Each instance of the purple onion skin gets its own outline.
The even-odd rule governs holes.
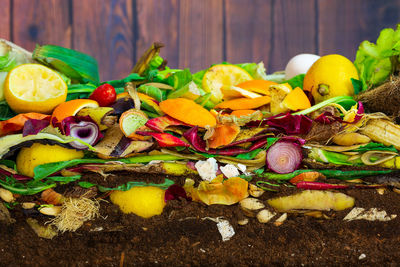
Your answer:
[[[71,116],[64,119],[59,126],[65,135],[75,137],[81,139],[87,143],[93,145],[97,143],[103,136],[99,129],[98,125],[88,116]],[[71,142],[70,145],[77,149],[87,149],[86,145],[81,144],[78,142]],[[92,137],[87,140],[88,135],[92,135]]]
[[[245,149],[238,147],[232,147],[224,149],[212,149],[206,150],[206,146],[205,142],[198,134],[198,126],[195,126],[187,131],[183,134],[184,138],[191,144],[194,149],[200,152],[217,155],[232,156],[234,156],[240,154],[249,152],[262,147],[266,145],[268,141],[267,142],[267,138],[258,140],[251,147],[247,149]]]
[[[165,192],[164,201],[166,202],[170,200],[176,200],[180,198],[183,198],[187,200],[187,201],[191,201],[192,200],[191,197],[187,196],[186,192],[183,187],[175,184],[168,187],[168,188]]]
[[[259,127],[267,125],[278,129],[282,131],[286,134],[292,135],[293,134],[306,134],[310,131],[312,123],[311,119],[304,115],[293,115],[289,113],[285,114],[280,114],[267,118],[266,118],[261,121],[255,121],[248,124],[245,126],[252,127]]]
[[[291,142],[285,141],[278,141],[269,148],[267,152],[266,163],[269,169],[274,172],[283,174],[286,173],[290,173],[298,169],[302,161],[303,157],[301,147],[299,144]],[[286,149],[284,151],[292,153],[289,157],[293,157],[292,161],[287,163],[282,169],[278,162],[280,154],[281,156],[282,149]]]
[[[18,174],[14,174],[4,169],[0,168],[0,174],[7,176],[10,176],[19,181],[24,181],[31,180],[34,178],[30,177],[23,175]]]
[[[49,120],[45,120],[29,119],[24,124],[23,131],[22,136],[23,134],[23,137],[30,135],[35,135],[48,126],[49,126],[50,122]]]

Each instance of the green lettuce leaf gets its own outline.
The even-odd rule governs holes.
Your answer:
[[[97,186],[100,192],[104,192],[116,190],[122,191],[126,191],[134,187],[141,186],[151,186],[158,187],[165,190],[170,186],[174,184],[173,180],[165,179],[164,183],[160,184],[152,183],[139,182],[133,181],[128,182],[125,184],[112,188],[110,188],[98,185],[85,181],[79,182],[78,185],[84,188],[89,188],[95,186]]]
[[[359,46],[354,63],[358,71],[363,87],[363,91],[377,86],[382,83],[396,70],[396,66],[399,64],[400,46],[400,23],[396,30],[388,28],[382,30],[375,44],[368,41],[363,41]]]

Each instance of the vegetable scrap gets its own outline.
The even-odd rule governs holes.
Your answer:
[[[359,46],[354,63],[340,55],[319,55],[301,54],[289,60],[284,74],[267,74],[263,63],[232,64],[225,62],[195,73],[187,69],[170,69],[159,55],[162,44],[156,42],[143,55],[128,76],[121,80],[103,81],[99,77],[97,60],[76,50],[50,45],[39,46],[31,53],[5,40],[0,40],[0,172],[0,188],[1,208],[20,207],[25,211],[27,222],[39,236],[50,239],[67,231],[76,231],[87,221],[102,217],[102,198],[109,199],[122,213],[131,213],[146,219],[162,214],[170,202],[178,202],[182,205],[237,205],[245,217],[236,222],[241,226],[255,221],[280,226],[288,220],[295,220],[293,213],[320,218],[328,217],[323,211],[336,212],[353,208],[342,220],[372,220],[385,222],[396,218],[396,214],[389,215],[381,209],[353,207],[357,200],[352,195],[352,190],[388,190],[399,191],[398,172],[400,168],[400,127],[393,116],[398,116],[399,60],[400,25],[395,29],[383,29],[375,44],[365,41]],[[228,220],[219,218],[215,221],[224,241],[230,240],[236,232]],[[111,175],[118,176],[119,171],[141,174],[143,181],[125,180],[116,184],[109,181]],[[36,212],[45,216],[50,224],[44,225],[30,216]],[[68,195],[70,188],[78,188],[89,194]],[[38,81],[44,86],[34,95],[32,81]],[[91,180],[87,173],[96,173],[101,180]],[[12,223],[12,209],[4,220]],[[24,202],[18,203],[23,194]]]

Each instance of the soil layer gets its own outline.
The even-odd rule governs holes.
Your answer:
[[[87,222],[75,232],[67,232],[59,235],[50,240],[38,237],[26,222],[27,215],[17,206],[9,212],[16,221],[8,225],[0,223],[0,266],[233,266],[338,266],[373,265],[398,266],[400,259],[400,195],[388,189],[381,195],[374,189],[353,189],[342,192],[356,198],[355,207],[384,209],[389,215],[394,214],[398,215],[395,219],[386,222],[358,220],[347,222],[342,220],[349,211],[335,212],[325,212],[323,218],[317,218],[297,213],[291,213],[281,226],[277,226],[272,222],[264,224],[259,223],[256,218],[249,218],[248,224],[241,226],[237,222],[246,217],[238,205],[227,206],[217,205],[208,206],[203,204],[181,200],[169,201],[162,214],[148,219],[144,219],[132,214],[122,214],[118,207],[106,201],[101,201],[100,218]],[[208,219],[222,217],[228,220],[235,230],[235,235],[228,241],[223,241],[214,221]],[[161,181],[160,177],[146,176],[141,177],[120,172],[114,179],[121,180],[142,180]],[[281,193],[267,192],[259,199],[264,200],[282,194],[292,193],[296,189],[286,189]],[[99,175],[85,175],[84,180],[99,181]],[[37,219],[42,221],[48,218],[38,214]],[[177,183],[182,183],[182,178],[176,178]]]

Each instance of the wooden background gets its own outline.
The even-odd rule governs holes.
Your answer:
[[[210,64],[225,61],[236,63],[264,61],[269,73],[284,68],[288,60],[296,54],[304,52],[320,54],[340,53],[353,60],[359,43],[365,39],[375,41],[381,28],[394,27],[400,22],[400,0],[0,0],[0,37],[8,39],[30,50],[37,44],[55,44],[80,50],[94,56],[99,62],[101,79],[105,80],[121,78],[128,74],[137,59],[153,41],[162,41],[165,45],[160,55],[169,60],[169,67],[189,67],[193,70],[207,68]]]

